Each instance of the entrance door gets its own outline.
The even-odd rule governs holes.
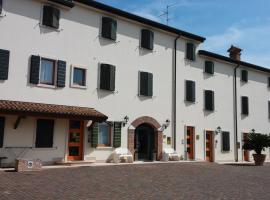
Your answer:
[[[249,150],[245,150],[243,151],[244,157],[244,161],[245,161],[249,162],[250,160],[250,151]],[[248,137],[248,133],[243,133],[243,143],[245,143]]]
[[[214,162],[214,153],[213,148],[214,150],[214,132],[212,131],[206,131],[206,161],[210,162]]]
[[[148,124],[143,124],[136,128],[135,133],[135,144],[137,156],[138,161],[139,160],[148,161],[153,160],[154,142],[154,132],[153,128],[147,125]]]
[[[194,160],[195,155],[194,148],[194,135],[195,135],[194,131],[194,127],[187,127],[187,158],[190,160]]]
[[[84,125],[83,121],[79,121],[71,120],[69,124],[69,135],[68,146],[68,160],[72,161],[75,160],[82,160],[83,150],[83,129]]]

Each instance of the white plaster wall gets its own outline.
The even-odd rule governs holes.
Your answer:
[[[221,134],[215,135],[214,141],[214,153],[215,161],[230,161],[234,160],[234,146],[233,111],[233,69],[230,65],[218,62],[214,60],[215,66],[215,70],[214,75],[209,75],[204,72],[204,62],[206,59],[197,55],[195,62],[187,61],[184,58],[184,54],[178,52],[177,78],[178,76],[177,83],[177,150],[179,154],[186,158],[186,127],[191,126],[195,127],[195,135],[198,135],[199,139],[195,139],[195,160],[205,160],[205,130],[214,131],[220,126],[223,131],[230,131],[230,152],[221,152]],[[196,84],[196,102],[194,103],[185,102],[185,80],[193,80]],[[215,112],[210,112],[204,111],[204,90],[214,90],[215,100]],[[180,42],[178,46],[179,50],[185,48],[185,42]]]
[[[238,110],[238,120],[239,124],[238,129],[238,141],[242,143],[242,134],[251,132],[252,129],[255,129],[255,132],[259,133],[268,134],[270,133],[270,121],[268,117],[268,102],[270,99],[270,91],[268,87],[268,80],[269,74],[258,71],[247,69],[249,68],[241,67],[237,71],[237,84],[238,96],[237,100]],[[248,96],[249,100],[249,115],[244,117],[241,113],[241,96]],[[242,69],[248,70],[248,82],[244,83],[240,80],[241,74]],[[240,148],[238,152],[239,156],[239,160],[243,160],[243,154]],[[263,152],[267,154],[267,159],[270,159],[269,155],[269,148],[267,148],[265,152]],[[250,152],[250,158],[253,159],[251,155],[255,152]]]
[[[127,129],[130,123],[137,118],[143,116],[150,116],[156,119],[160,124],[164,123],[167,118],[171,120],[172,54],[174,37],[159,31],[155,31],[155,44],[153,52],[139,48],[140,30],[146,26],[125,21],[116,17],[118,24],[117,42],[112,42],[99,37],[101,19],[104,15],[80,6],[76,6],[71,10],[61,9],[60,32],[39,26],[41,15],[42,5],[39,1],[25,0],[13,0],[11,1],[4,1],[4,12],[7,16],[0,19],[0,48],[10,50],[10,57],[9,80],[0,83],[1,99],[25,101],[92,107],[109,116],[109,120],[116,121],[122,120],[126,115],[130,117],[130,122],[122,131],[122,146],[127,147]],[[67,61],[67,66],[66,87],[62,89],[56,89],[37,87],[28,83],[29,75],[29,60],[31,55],[37,55],[37,54]],[[98,65],[102,62],[112,64],[116,66],[116,89],[115,93],[101,91],[97,89],[98,76]],[[145,71],[152,72],[154,77],[154,94],[153,98],[138,97],[138,71]],[[70,88],[70,65],[77,65],[87,68],[87,89]],[[100,157],[100,154],[109,155],[112,150],[100,151],[102,150],[93,151],[86,146],[86,152],[90,152],[88,156]],[[164,131],[166,135],[171,136],[171,126]]]
[[[36,126],[36,122],[37,118],[31,117],[27,117],[21,120],[17,129],[14,129],[14,125],[17,119],[17,116],[9,115],[0,115],[5,117],[5,126],[4,141],[3,148],[0,148],[1,156],[5,156],[9,158],[3,161],[3,163],[14,163],[15,158],[32,159],[40,159],[44,162],[61,161],[65,159],[66,149],[66,137],[68,129],[68,120],[62,119],[55,119],[53,144],[53,148],[35,148]]]

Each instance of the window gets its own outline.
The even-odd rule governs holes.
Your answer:
[[[270,77],[268,77],[268,86],[270,89]]]
[[[223,152],[227,152],[230,151],[230,133],[228,132],[223,131],[222,134],[222,150]]]
[[[42,25],[57,29],[59,28],[60,11],[59,9],[53,7],[48,5],[44,5],[43,10],[43,16]]]
[[[54,120],[37,119],[36,138],[36,148],[51,148],[53,147],[53,143],[54,127]]]
[[[195,102],[195,83],[194,81],[186,80],[186,101],[193,102]]]
[[[213,75],[214,73],[214,62],[210,61],[205,61],[205,73]]]
[[[102,17],[102,29],[101,34],[103,38],[108,38],[106,39],[114,40],[115,42],[116,38],[117,26],[117,21],[111,18],[107,17]]]
[[[244,82],[248,82],[248,71],[246,70],[241,70],[241,81]]]
[[[204,97],[205,95],[205,110],[210,111],[214,111],[214,91],[208,90],[203,91],[205,92]]]
[[[107,64],[101,64],[100,67],[99,88],[99,89],[111,91],[115,91],[115,66]]]
[[[85,69],[74,67],[73,70],[73,85],[78,86],[86,86],[86,69]]]
[[[193,61],[195,60],[195,45],[192,43],[187,43],[186,46],[186,59]]]
[[[98,146],[111,146],[111,138],[112,126],[107,123],[103,122],[105,123],[99,123],[99,129],[98,142]]]
[[[153,75],[152,73],[144,72],[139,72],[140,82],[139,95],[143,96],[152,97],[153,95]]]
[[[270,120],[270,101],[268,101],[268,117]]]
[[[45,58],[41,58],[40,56],[31,55],[30,78],[30,83],[35,84],[55,85],[58,87],[65,87],[66,67],[66,62],[64,61],[58,60],[58,61],[50,59]]]
[[[248,97],[247,96],[243,96],[241,97],[241,101],[242,105],[241,103],[242,107],[241,105],[242,111],[242,115],[248,115],[249,113],[249,104]]]
[[[2,14],[3,8],[3,2],[4,1],[0,0],[0,16]]]
[[[55,61],[53,60],[46,59],[42,58],[41,60],[40,77],[40,83],[43,84],[54,85],[55,81]]]
[[[7,50],[0,49],[0,80],[6,80],[8,79],[9,63],[10,52]]]
[[[150,30],[144,29],[142,29],[141,32],[141,47],[149,50],[153,50],[154,40],[154,32]]]
[[[5,118],[4,117],[0,117],[0,148],[4,147],[3,146],[4,138],[4,134],[5,122]]]

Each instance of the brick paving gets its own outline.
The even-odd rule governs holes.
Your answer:
[[[233,199],[243,199],[248,200],[255,199],[270,200],[270,164],[263,167],[245,166],[234,166],[203,163],[169,163],[167,164],[127,165],[118,166],[88,167],[57,169],[44,170],[40,172],[27,172],[21,173],[0,171],[0,199],[17,199],[21,200],[26,199],[36,199],[40,200],[45,199],[62,199],[66,200],[73,199],[96,199],[101,200],[109,199],[114,200],[127,199],[131,200],[136,199],[178,199],[195,200],[200,199],[204,200]]]

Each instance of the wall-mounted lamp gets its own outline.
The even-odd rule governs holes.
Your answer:
[[[251,133],[255,133],[255,129],[253,129],[252,128]]]
[[[162,128],[163,130],[167,129],[170,124],[170,120],[168,119],[163,123]]]
[[[219,133],[221,133],[222,130],[220,126],[218,126],[215,132],[217,136]]]
[[[129,121],[129,117],[127,116],[125,116],[122,122],[123,126],[125,127],[125,126],[128,122]]]

